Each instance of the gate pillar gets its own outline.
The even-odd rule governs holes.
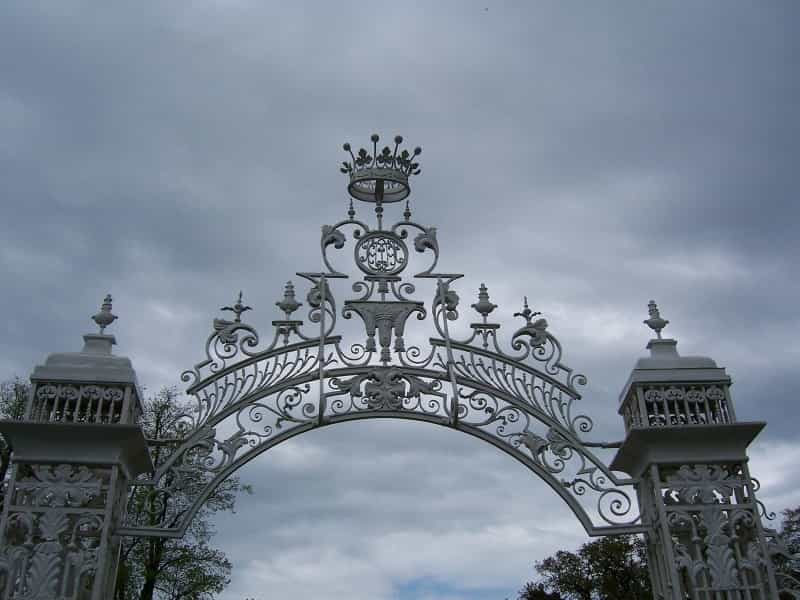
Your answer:
[[[638,494],[643,522],[648,528],[647,543],[654,598],[668,600],[776,600],[778,595],[769,541],[761,522],[763,507],[756,499],[758,484],[749,474],[746,449],[764,426],[764,422],[737,422],[730,393],[731,377],[710,358],[679,356],[675,339],[662,339],[661,330],[669,322],[661,318],[656,303],[650,301],[650,318],[644,322],[658,335],[648,343],[649,357],[639,359],[621,393],[619,411],[625,421],[626,437],[610,467],[640,479]]]
[[[0,430],[12,448],[11,476],[5,491],[0,532],[0,597],[4,600],[107,600],[113,596],[120,541],[115,531],[124,513],[129,481],[137,475],[153,469],[138,419],[141,412],[137,379],[129,359],[111,354],[114,336],[104,334],[104,328],[116,318],[111,312],[111,299],[108,295],[99,314],[93,317],[100,327],[100,333],[84,335],[84,348],[79,352],[51,354],[42,366],[36,367],[31,377],[31,389],[23,421],[0,421]]]

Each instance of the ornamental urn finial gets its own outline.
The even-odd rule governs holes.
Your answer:
[[[486,322],[488,315],[498,306],[489,300],[488,288],[486,287],[485,283],[481,283],[478,294],[478,302],[471,305],[478,313],[482,315],[484,323]]]
[[[655,301],[651,299],[648,304],[649,319],[644,320],[643,323],[647,325],[651,329],[656,332],[657,339],[662,339],[661,330],[670,322],[664,319],[660,316],[660,312]]]
[[[229,311],[235,313],[235,322],[237,323],[241,322],[241,314],[249,310],[252,310],[252,307],[243,305],[243,292],[240,290],[236,303],[232,306],[227,306],[221,307],[220,311]]]
[[[278,308],[284,312],[287,320],[291,319],[291,314],[297,310],[303,304],[296,300],[294,285],[291,281],[288,281],[285,286],[284,291],[283,298],[275,303]]]
[[[117,319],[117,316],[112,313],[112,296],[108,293],[105,297],[99,312],[90,318],[98,325],[100,329],[99,333],[103,336],[105,328]]]

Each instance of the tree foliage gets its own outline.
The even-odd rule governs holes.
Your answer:
[[[634,536],[610,536],[583,544],[577,553],[561,550],[534,565],[540,577],[538,582],[527,584],[519,593],[518,600],[638,600],[652,596],[647,566],[646,548],[642,539]]]
[[[224,553],[209,544],[214,532],[211,520],[213,514],[222,511],[233,511],[237,494],[250,489],[233,476],[227,479],[207,499],[192,521],[184,537],[180,539],[149,537],[127,538],[123,540],[115,596],[115,600],[210,600],[223,590],[230,580],[231,564]],[[207,483],[208,474],[199,469],[183,473],[179,480],[173,479],[177,476],[167,471],[165,485],[173,488],[173,493],[168,496],[152,486],[135,486],[128,499],[128,512],[132,517],[134,525],[142,527],[173,527],[189,508],[188,498]],[[150,440],[167,440],[151,443],[151,456],[156,467],[165,463],[180,438],[180,423],[187,410],[187,402],[180,402],[174,389],[165,388],[144,403],[141,423],[146,437]]]
[[[17,378],[0,382],[0,419],[18,420],[23,418],[27,400],[30,390],[30,384]],[[1,485],[9,475],[9,470],[11,458],[11,448],[4,438],[0,434],[0,507],[1,509],[5,486]]]
[[[800,554],[800,506],[793,509],[787,509],[783,511],[783,517],[781,529],[781,535],[784,542],[790,553],[796,555]]]
[[[800,586],[800,506],[793,509],[787,509],[782,512],[783,518],[780,533],[780,539],[786,554],[775,558],[776,570],[779,581],[779,587],[785,586]],[[793,597],[787,594],[783,594],[780,599]]]
[[[563,600],[562,596],[557,593],[551,593],[545,590],[544,584],[539,583],[527,582],[521,591],[519,591],[518,600]]]

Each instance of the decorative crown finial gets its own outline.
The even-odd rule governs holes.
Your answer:
[[[108,293],[104,299],[99,312],[90,318],[98,325],[100,329],[99,334],[104,334],[105,328],[118,318],[118,317],[111,312],[112,308],[112,296]]]
[[[411,154],[406,148],[398,153],[399,145],[404,141],[400,135],[394,137],[395,146],[393,150],[387,145],[379,153],[378,148],[379,135],[374,134],[370,137],[373,145],[372,155],[367,149],[362,148],[354,155],[349,143],[343,144],[343,149],[350,154],[351,161],[343,161],[339,171],[350,176],[348,191],[352,197],[364,201],[380,203],[396,202],[404,199],[411,193],[408,181],[410,175],[420,174],[419,165],[415,160],[422,150],[420,146],[415,148]]]
[[[661,330],[670,322],[664,319],[660,316],[660,312],[655,301],[651,299],[648,304],[649,319],[644,320],[643,323],[656,332],[657,339],[662,339]]]
[[[303,304],[296,300],[294,285],[291,281],[288,281],[285,286],[284,291],[283,298],[275,302],[279,309],[285,313],[287,321],[291,319],[291,314],[297,310]]]
[[[241,322],[241,314],[249,310],[252,310],[252,307],[243,305],[243,294],[240,290],[236,303],[232,306],[224,306],[219,310],[226,311],[232,311],[235,315],[235,322]]]

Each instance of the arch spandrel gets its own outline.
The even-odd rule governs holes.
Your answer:
[[[483,284],[472,307],[477,313],[466,339],[456,339],[451,330],[465,310],[455,283],[462,275],[438,270],[440,252],[436,229],[412,221],[408,203],[399,222],[385,227],[380,185],[376,184],[370,191],[378,225],[372,226],[357,218],[351,202],[347,219],[321,229],[322,270],[297,273],[307,283],[302,291],[289,282],[276,305],[281,315],[273,321],[271,338],[264,338],[242,317],[252,309],[241,300],[223,309],[233,318],[216,318],[205,346],[205,358],[181,376],[196,404],[194,412],[185,416],[181,441],[172,445],[169,457],[146,484],[158,486],[166,500],[180,503],[184,514],[170,530],[135,530],[137,534],[180,535],[197,509],[216,486],[244,464],[278,444],[311,429],[346,421],[374,418],[411,419],[453,428],[488,442],[530,469],[564,499],[590,534],[641,531],[633,479],[616,477],[581,438],[592,430],[592,419],[576,410],[586,378],[563,363],[561,345],[548,329],[548,322],[526,304],[515,316],[522,319],[520,327],[504,340],[500,324],[489,319],[496,308]],[[199,466],[205,481],[187,497],[176,483]],[[407,341],[428,338],[424,345]],[[348,320],[349,329],[342,328],[340,319]],[[350,270],[343,268],[349,254]]]

